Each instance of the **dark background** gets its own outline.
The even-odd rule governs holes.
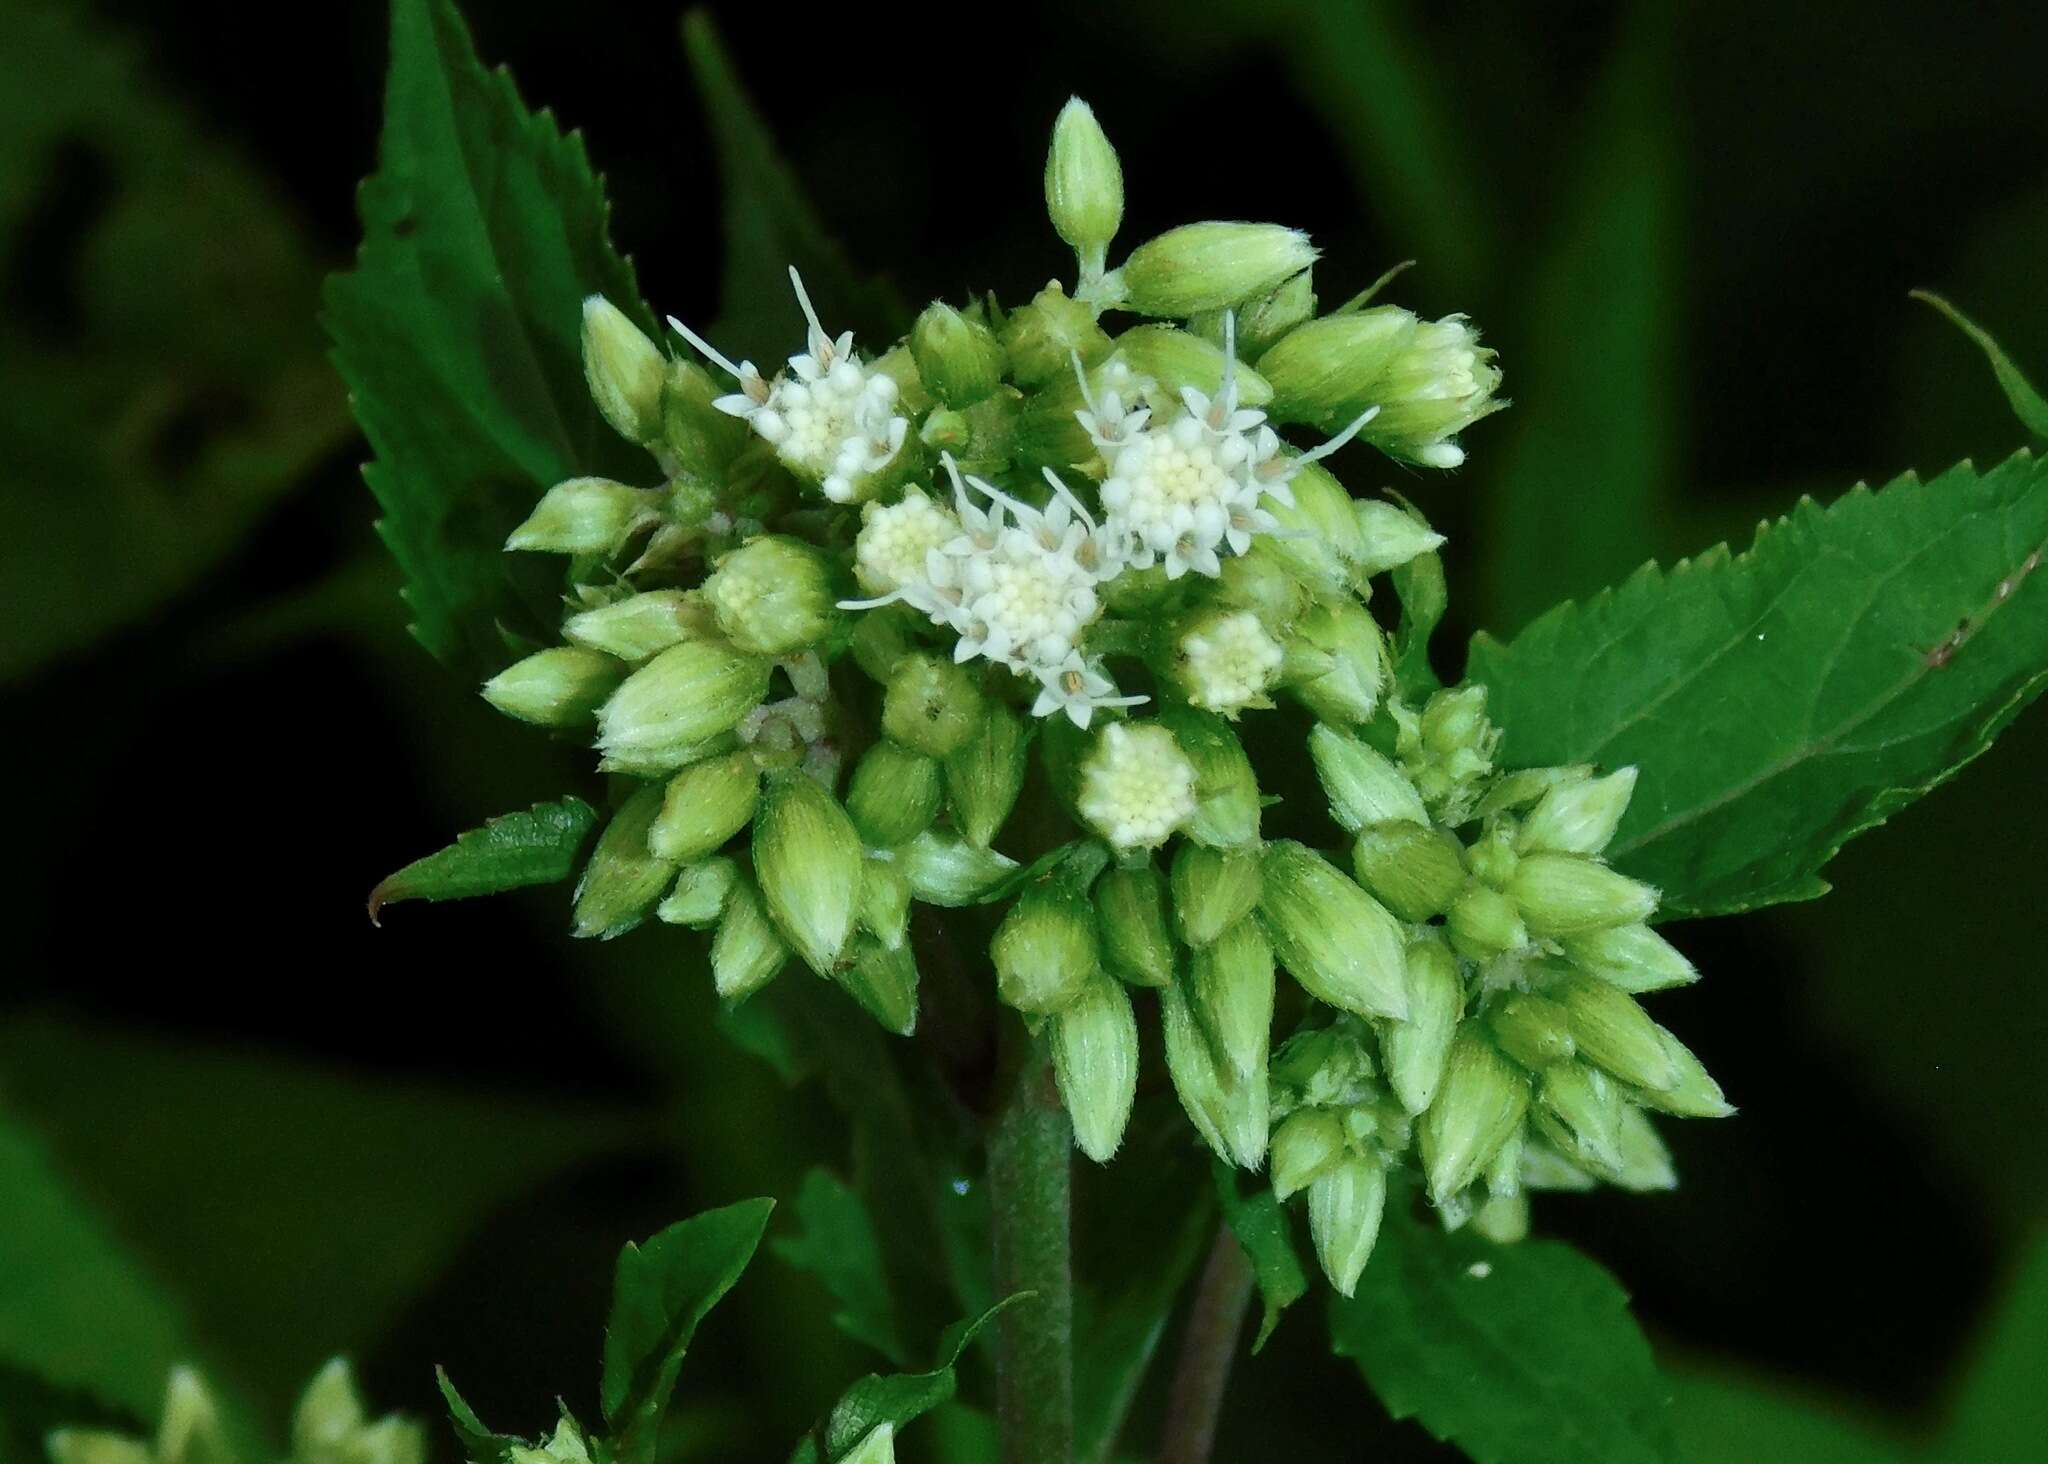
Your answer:
[[[373,165],[384,47],[382,7],[127,3],[61,6],[77,42],[132,58],[105,91],[42,100],[36,64],[0,63],[0,387],[0,606],[18,628],[3,666],[13,947],[0,1012],[0,1093],[149,1269],[189,1303],[215,1366],[275,1411],[326,1355],[350,1351],[377,1402],[432,1414],[431,1364],[445,1361],[494,1424],[538,1428],[555,1391],[587,1406],[612,1251],[693,1207],[792,1187],[838,1140],[831,1114],[716,1038],[698,950],[671,931],[581,948],[566,940],[560,891],[363,918],[370,884],[484,817],[580,786],[587,763],[500,720],[410,643],[313,321],[315,279],[353,249],[352,184]],[[714,5],[731,51],[821,212],[861,265],[890,270],[909,295],[1023,294],[1069,266],[1042,219],[1038,180],[1048,122],[1070,91],[1089,97],[1124,157],[1127,245],[1188,216],[1272,218],[1312,230],[1329,301],[1415,255],[1391,297],[1430,314],[1468,311],[1500,352],[1515,408],[1469,434],[1470,468],[1448,481],[1385,474],[1453,536],[1448,651],[1658,556],[1696,552],[1811,493],[2008,454],[2023,439],[1978,356],[1905,291],[1940,288],[2048,376],[2048,28],[2032,6],[1858,5],[1251,6],[1147,2],[939,13]],[[1676,1196],[1558,1198],[1536,1216],[1610,1265],[1677,1370],[1773,1378],[1877,1429],[1925,1434],[2047,1206],[2042,781],[2048,725],[2036,710],[1952,785],[1843,854],[1828,900],[1671,931],[1708,979],[1659,1003],[1744,1111],[1728,1123],[1675,1125]],[[715,316],[719,190],[668,4],[470,2],[479,49],[587,138],[615,198],[614,232],[659,311]],[[766,1258],[708,1330],[686,1376],[691,1428],[723,1457],[770,1458],[871,1358],[833,1334],[817,1284]],[[1222,1458],[1263,1457],[1278,1416],[1305,1457],[1432,1457],[1419,1432],[1387,1426],[1304,1307],[1239,1375]],[[210,199],[223,177],[260,227],[177,226],[177,200]],[[221,470],[214,446],[275,425],[268,472]],[[109,244],[137,196],[164,230]]]

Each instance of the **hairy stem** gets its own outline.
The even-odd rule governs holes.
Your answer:
[[[1034,1295],[998,1316],[998,1413],[1005,1464],[1071,1464],[1074,1444],[1073,1414],[1070,1129],[1045,1052],[1011,1023],[1009,1040],[1021,1048],[1014,1091],[996,1121],[989,1144],[989,1190],[992,1212],[994,1274],[998,1297],[1026,1290]]]
[[[1228,1226],[1220,1227],[1204,1268],[1186,1325],[1170,1392],[1158,1464],[1208,1464],[1224,1396],[1252,1292],[1253,1276],[1249,1263]]]

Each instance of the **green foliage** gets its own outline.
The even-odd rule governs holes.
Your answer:
[[[1308,1279],[1294,1245],[1288,1213],[1265,1184],[1256,1185],[1248,1191],[1239,1191],[1235,1171],[1219,1162],[1214,1167],[1215,1185],[1225,1221],[1250,1260],[1263,1306],[1262,1320],[1253,1344],[1254,1352],[1264,1347],[1284,1310],[1307,1293]]]
[[[1674,1378],[1673,1428],[1684,1464],[1755,1464],[1761,1460],[1795,1459],[1804,1464],[1902,1464],[1913,1455],[1901,1444],[1849,1421],[1846,1407],[1792,1395],[1780,1387],[1729,1376],[1681,1374]]]
[[[814,1168],[806,1175],[793,1207],[802,1230],[795,1236],[778,1237],[769,1243],[774,1254],[789,1264],[812,1273],[823,1282],[839,1306],[832,1319],[847,1335],[876,1349],[899,1367],[907,1362],[907,1351],[899,1335],[874,1224],[857,1192],[824,1168]]]
[[[1352,1300],[1332,1295],[1331,1332],[1333,1349],[1354,1361],[1394,1418],[1415,1418],[1438,1438],[1455,1443],[1479,1464],[1652,1464],[1673,1459],[1667,1389],[1627,1308],[1627,1297],[1606,1271],[1563,1244],[1538,1239],[1500,1247],[1465,1231],[1447,1234],[1392,1203],[1377,1248]]]
[[[567,797],[487,821],[482,827],[460,834],[453,845],[405,866],[382,881],[371,893],[367,907],[374,922],[384,906],[412,899],[435,901],[484,895],[528,886],[561,882],[575,871],[577,858],[598,815],[582,799]]]
[[[2048,581],[2032,575],[2048,536],[2048,465],[2023,452],[1981,476],[1967,463],[1925,484],[1909,473],[1877,493],[1860,487],[1824,510],[1808,499],[1736,557],[1721,548],[1665,571],[1649,565],[1618,587],[1551,611],[1510,642],[1475,639],[1468,674],[1490,690],[1490,712],[1507,732],[1502,754],[1511,765],[1584,762],[1641,768],[1639,791],[1607,855],[1618,867],[1663,889],[1665,915],[1727,913],[1825,892],[1817,872],[1849,838],[1877,824],[1976,757],[2042,686],[2048,661]]]
[[[1911,296],[1928,304],[1948,319],[1983,351],[2016,416],[2034,437],[2048,439],[2048,402],[2013,362],[1994,338],[1941,295],[1917,289]]]
[[[376,455],[364,475],[385,514],[378,527],[404,574],[415,634],[432,653],[472,676],[508,661],[500,627],[521,628],[550,595],[544,578],[515,587],[503,543],[545,489],[570,476],[632,473],[635,460],[593,407],[580,361],[581,301],[600,292],[651,332],[631,268],[608,243],[608,208],[580,138],[523,106],[508,75],[484,69],[448,0],[394,0],[389,80],[379,170],[359,192],[365,239],[355,268],[327,282],[325,322],[358,419]]]
[[[2048,1357],[2048,1232],[2037,1232],[2015,1271],[1999,1312],[1978,1346],[1949,1411],[1946,1427],[1929,1464],[1991,1464],[2024,1458],[2048,1437],[2048,1391],[2041,1386],[2042,1361]]]
[[[832,1464],[854,1448],[872,1430],[885,1424],[898,1429],[953,1398],[957,1384],[955,1369],[968,1344],[1000,1312],[1026,1296],[1020,1293],[948,1328],[941,1339],[936,1362],[930,1371],[913,1374],[869,1374],[849,1388],[815,1429],[799,1443],[791,1458],[791,1464]]]

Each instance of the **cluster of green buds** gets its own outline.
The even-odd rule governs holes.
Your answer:
[[[47,1436],[47,1451],[51,1464],[236,1464],[243,1457],[231,1442],[213,1395],[198,1373],[181,1366],[170,1373],[157,1435],[152,1441],[99,1429],[61,1428]],[[373,1421],[367,1416],[346,1361],[336,1358],[315,1375],[294,1409],[286,1464],[426,1464],[425,1434],[417,1423],[393,1414]]]

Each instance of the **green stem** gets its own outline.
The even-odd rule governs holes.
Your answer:
[[[1033,1298],[1005,1310],[998,1318],[997,1405],[1005,1464],[1071,1464],[1074,1445],[1072,1340],[1071,1211],[1071,1132],[1044,1050],[1011,1024],[1009,1039],[1022,1048],[1013,1093],[996,1121],[989,1145],[989,1179],[995,1283],[998,1297],[1028,1290]]]
[[[1243,1329],[1254,1280],[1249,1263],[1230,1229],[1219,1227],[1185,1325],[1182,1347],[1171,1388],[1158,1464],[1209,1464],[1225,1391]]]

